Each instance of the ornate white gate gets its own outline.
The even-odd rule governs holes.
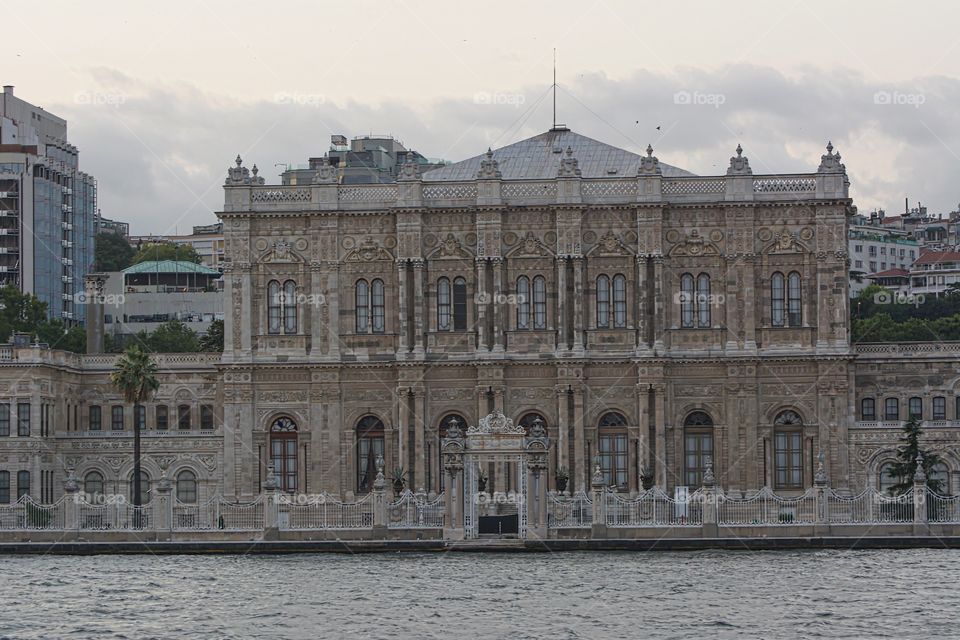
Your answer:
[[[532,497],[527,494],[534,489],[541,495],[531,503],[539,508],[546,500],[544,475],[549,441],[542,421],[533,423],[528,431],[500,413],[494,412],[482,419],[477,426],[468,428],[464,434],[457,423],[448,425],[447,435],[442,442],[445,469],[451,478],[451,494],[462,478],[463,499],[448,501],[445,535],[451,537],[477,538],[480,530],[478,487],[480,476],[480,464],[497,463],[516,469],[516,481],[504,484],[505,491],[494,494],[495,501],[509,495],[509,484],[517,487],[512,499],[517,509],[517,535],[523,539],[532,531],[539,536],[546,536],[545,518],[535,513],[533,524],[528,519],[528,505]],[[528,469],[540,480],[531,488],[528,483]],[[451,505],[460,503],[463,508],[461,516]],[[505,478],[498,478],[496,482],[502,482]]]

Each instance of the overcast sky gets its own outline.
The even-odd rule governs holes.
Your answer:
[[[303,163],[327,149],[330,134],[390,133],[427,156],[457,161],[541,132],[551,127],[552,49],[558,56],[558,120],[583,134],[639,153],[651,142],[660,160],[700,174],[723,173],[736,145],[741,142],[755,173],[814,171],[828,139],[842,152],[859,210],[902,211],[905,196],[937,213],[955,210],[960,199],[960,4],[956,0],[916,3],[867,1],[681,2],[640,3],[597,0],[538,2],[365,1],[335,2],[104,2],[48,1],[8,5],[0,48],[2,83],[15,85],[17,95],[69,120],[69,137],[81,150],[81,167],[98,177],[102,215],[132,222],[132,233],[168,233],[215,221],[227,168],[238,153],[272,182],[277,181],[276,163]]]

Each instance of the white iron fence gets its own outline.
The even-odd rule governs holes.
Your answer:
[[[765,487],[753,495],[740,499],[735,499],[721,494],[717,494],[717,506],[718,524],[726,526],[779,525],[812,524],[816,521],[816,493],[814,489],[808,489],[803,495],[795,497],[781,497],[773,493],[769,488]]]
[[[914,507],[913,488],[898,496],[885,495],[870,487],[856,496],[847,496],[839,495],[831,489],[825,490],[827,507],[826,520],[833,524],[856,524],[909,523],[914,522]]]
[[[592,500],[585,492],[581,491],[569,497],[565,496],[549,495],[547,500],[548,514],[548,527],[552,529],[573,528],[590,528],[592,524]]]
[[[665,526],[675,527],[680,526],[702,526],[702,494],[698,492],[690,495],[687,499],[675,500],[658,488],[654,487],[634,498],[625,497],[611,491],[606,491],[606,523],[608,527],[618,528]]]
[[[424,495],[419,495],[407,490],[395,501],[388,504],[387,517],[387,527],[393,529],[412,529],[439,528],[443,527],[445,509],[444,495],[442,493],[431,501]]]
[[[356,529],[365,529],[373,527],[372,493],[355,502],[343,502],[330,494],[325,493],[300,503],[295,497],[281,496],[279,506],[279,528],[287,530]]]

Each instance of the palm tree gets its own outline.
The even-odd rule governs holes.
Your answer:
[[[141,405],[148,400],[159,387],[159,382],[157,378],[158,367],[152,360],[149,353],[145,351],[138,345],[134,344],[127,348],[118,360],[110,377],[111,382],[123,395],[126,402],[134,404],[134,447],[133,500],[135,508],[142,506],[141,495],[141,476],[140,423],[139,418]]]

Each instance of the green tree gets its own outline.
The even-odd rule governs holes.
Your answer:
[[[199,344],[200,350],[207,352],[223,352],[224,348],[224,320],[214,320],[204,335],[200,337]]]
[[[147,261],[155,261],[172,260],[192,262],[197,264],[201,263],[202,259],[192,245],[182,245],[166,242],[152,242],[143,244],[135,254],[132,259],[131,263],[136,264]]]
[[[114,232],[109,231],[99,233],[95,239],[95,258],[94,269],[101,272],[110,271],[119,271],[126,268],[132,264],[132,260],[136,251],[127,241],[124,237]]]
[[[942,481],[930,477],[933,467],[941,461],[936,454],[922,450],[919,445],[922,432],[920,422],[915,418],[910,418],[903,427],[903,433],[900,439],[901,444],[897,450],[897,461],[890,466],[888,477],[897,481],[889,490],[892,495],[901,495],[913,487],[914,478],[917,468],[917,457],[921,457],[923,470],[928,477],[927,484],[930,489],[937,493],[943,493]]]
[[[47,305],[31,294],[20,292],[14,285],[8,285],[0,289],[0,342],[9,340],[13,333],[29,333],[32,340],[47,344],[52,348],[82,353],[85,351],[85,331],[79,327],[67,328],[60,319],[47,319]]]
[[[131,345],[118,360],[110,377],[111,382],[123,395],[126,402],[132,403],[134,411],[134,445],[133,502],[135,507],[141,506],[141,471],[140,422],[138,418],[140,414],[140,407],[158,390],[160,382],[157,378],[158,367],[149,354],[141,349],[139,345]]]
[[[196,333],[179,320],[171,320],[162,324],[150,334],[139,333],[140,340],[151,352],[160,353],[195,352],[200,350],[200,344]]]

